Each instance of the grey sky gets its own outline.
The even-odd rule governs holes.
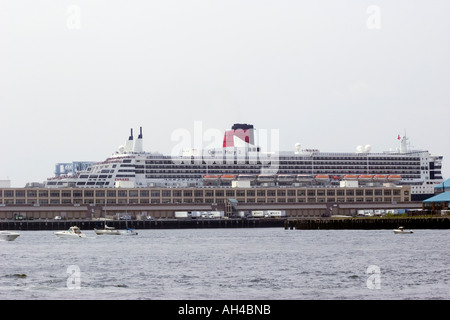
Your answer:
[[[47,1],[0,0],[0,180],[10,178],[13,186],[21,187],[31,181],[42,181],[53,175],[55,162],[102,161],[126,141],[130,128],[144,127],[144,150],[170,153],[175,143],[170,134],[181,127],[193,131],[194,121],[201,121],[204,129],[228,129],[234,123],[253,123],[257,129],[279,129],[281,150],[293,150],[296,141],[306,148],[316,148],[322,151],[354,151],[357,145],[371,144],[373,152],[397,148],[397,135],[407,132],[412,145],[444,156],[444,177],[450,177],[450,150],[447,145],[449,136],[446,129],[450,113],[449,89],[450,85],[450,2],[446,0],[420,1],[396,1],[334,0],[312,1],[213,0],[103,1],[93,0]]]

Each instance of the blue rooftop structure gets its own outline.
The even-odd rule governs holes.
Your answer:
[[[446,192],[441,193],[434,196],[423,201],[423,203],[439,203],[450,202],[450,191],[446,191]]]
[[[446,190],[450,191],[450,178],[444,181],[440,184],[435,187],[435,189],[437,192],[442,191],[446,191]]]

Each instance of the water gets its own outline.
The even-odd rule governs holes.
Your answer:
[[[448,247],[450,230],[416,230],[414,234],[395,236],[391,230],[285,230],[281,228],[257,228],[239,229],[224,229],[139,230],[139,236],[96,236],[92,230],[85,231],[89,239],[59,239],[50,231],[22,231],[21,236],[12,242],[0,242],[0,300],[22,299],[26,300],[71,299],[100,300],[104,299],[201,300],[225,299],[268,300],[286,299],[291,300],[316,299],[322,300],[363,299],[450,299],[450,260]]]

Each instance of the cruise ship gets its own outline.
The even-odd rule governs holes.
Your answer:
[[[127,142],[103,162],[87,162],[57,163],[55,171],[55,176],[47,179],[45,186],[51,188],[73,187],[78,188],[107,188],[190,187],[231,186],[238,183],[252,187],[278,186],[283,187],[320,186],[341,187],[343,182],[350,182],[359,186],[374,186],[388,184],[407,185],[411,186],[411,200],[420,201],[434,195],[434,187],[443,181],[441,170],[443,157],[439,155],[432,155],[428,150],[410,150],[406,136],[399,136],[399,149],[375,154],[369,145],[357,147],[354,153],[321,152],[316,149],[302,149],[297,143],[293,151],[274,151],[266,150],[255,144],[255,128],[250,124],[234,124],[231,129],[225,131],[223,145],[219,148],[200,150],[182,150],[178,156],[143,151],[142,126],[136,141],[133,135],[133,128]]]

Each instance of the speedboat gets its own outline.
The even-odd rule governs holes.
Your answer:
[[[404,230],[404,228],[402,227],[397,228],[399,229],[395,229],[392,231],[396,234],[410,234],[414,232],[411,230]]]
[[[0,231],[0,241],[12,241],[16,239],[16,238],[20,236],[20,234],[16,232],[6,231]]]
[[[94,228],[95,233],[98,235],[119,235],[122,233],[118,230],[117,230],[113,227],[108,227],[105,223],[104,229],[98,229]]]
[[[120,234],[123,235],[138,235],[138,233],[132,229],[127,228],[126,230],[120,231]]]
[[[57,236],[61,238],[86,238],[86,234],[82,233],[78,226],[71,226],[68,230],[64,231],[60,231],[53,233]]]

